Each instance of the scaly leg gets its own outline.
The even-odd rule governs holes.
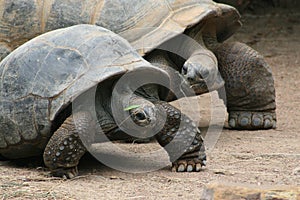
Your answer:
[[[93,122],[92,118],[89,113],[84,112],[80,112],[74,114],[67,118],[57,131],[53,134],[48,143],[45,149],[43,157],[45,165],[50,169],[53,176],[72,178],[78,175],[77,166],[81,157],[85,154],[86,150],[85,146],[84,146],[80,136],[87,136],[87,139],[91,137],[93,133]]]
[[[275,111],[276,107],[275,100],[275,91],[274,82],[271,70],[260,54],[245,44],[236,42],[234,43],[224,43],[214,50],[214,52],[218,59],[220,73],[225,82],[226,97],[227,103],[227,109],[229,113],[229,126],[234,129],[268,129],[276,127],[276,115]]]

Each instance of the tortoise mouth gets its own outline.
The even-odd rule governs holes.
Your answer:
[[[199,95],[210,92],[216,90],[217,90],[223,87],[224,86],[224,82],[222,78],[219,76],[213,83],[209,84],[206,83],[208,82],[204,80],[200,80],[196,83],[190,83],[190,88],[194,90],[195,94]]]
[[[204,81],[200,81],[196,83],[192,84],[191,84],[190,88],[194,90],[195,94],[199,95],[202,94],[209,92],[209,90],[205,81],[203,80]]]

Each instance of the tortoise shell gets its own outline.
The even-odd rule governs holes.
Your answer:
[[[57,116],[77,97],[84,92],[106,80],[114,76],[119,76],[128,72],[139,70],[147,70],[155,76],[168,80],[167,73],[153,66],[142,58],[130,45],[126,40],[106,29],[92,25],[77,25],[71,27],[60,29],[43,34],[25,43],[8,55],[0,64],[0,111],[0,153],[6,157],[13,158],[35,155],[42,152],[49,138],[52,134],[56,125]]]
[[[232,35],[240,25],[239,19],[240,17],[236,9],[228,5],[215,3],[211,0],[142,0],[91,0],[87,1],[75,0],[43,0],[39,1],[33,0],[0,0],[0,60],[6,56],[11,51],[28,40],[36,36],[48,31],[79,24],[94,24],[108,29],[120,35],[131,43],[133,47],[139,50],[140,55],[144,55],[158,46],[188,29],[195,27],[200,30],[208,23],[212,24],[216,27],[218,40],[223,41]]]

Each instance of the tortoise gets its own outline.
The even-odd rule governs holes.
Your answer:
[[[168,0],[164,1],[156,0],[147,0],[143,1],[135,0],[92,0],[88,1],[70,0],[54,0],[50,1],[20,0],[11,1],[5,0],[0,0],[1,12],[0,25],[0,60],[21,44],[34,37],[48,31],[77,24],[95,24],[106,28],[120,35],[130,42],[132,46],[138,50],[139,54],[154,64],[166,70],[165,66],[170,66],[179,71],[186,79],[198,95],[223,87],[225,82],[226,97],[222,97],[226,102],[229,115],[229,126],[233,129],[267,129],[276,127],[276,111],[274,82],[270,68],[259,53],[243,43],[222,43],[234,33],[241,26],[239,13],[236,9],[228,5],[216,3],[211,0]],[[171,81],[176,91],[177,81]],[[171,94],[169,100],[175,99]]]
[[[44,163],[51,171],[54,176],[62,176],[71,178],[77,175],[77,166],[80,159],[87,149],[89,145],[96,141],[92,140],[96,134],[111,134],[125,125],[116,123],[113,108],[118,115],[129,116],[131,120],[124,126],[128,130],[137,130],[141,133],[148,130],[157,130],[156,138],[160,145],[166,149],[173,164],[172,169],[180,172],[187,171],[199,171],[206,161],[205,151],[202,138],[199,130],[194,122],[164,100],[170,80],[169,74],[159,68],[152,65],[141,57],[130,45],[127,41],[116,34],[104,28],[93,25],[77,25],[66,28],[58,29],[41,35],[23,44],[7,56],[0,64],[0,72],[1,76],[0,85],[1,94],[0,101],[0,154],[6,158],[15,159],[43,155]],[[135,81],[127,81],[126,87],[117,90],[113,89],[120,78],[126,75],[132,77],[146,75],[147,76],[137,78],[151,81],[151,77],[164,81],[165,87],[159,86],[153,83],[134,89]],[[87,98],[86,94],[90,91],[94,92],[92,98]],[[110,104],[116,94],[117,100],[118,104]]]

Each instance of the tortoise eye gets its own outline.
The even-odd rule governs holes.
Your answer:
[[[146,118],[145,114],[141,112],[137,113],[136,116],[137,120],[145,120]]]

